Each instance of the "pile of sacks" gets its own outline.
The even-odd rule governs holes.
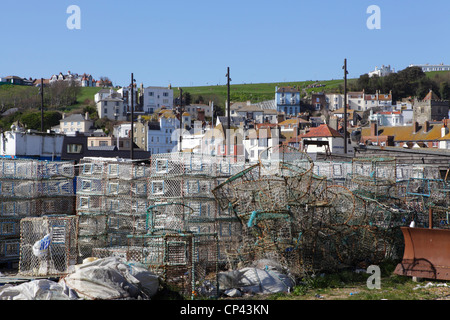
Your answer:
[[[0,300],[87,300],[120,300],[150,299],[156,294],[159,288],[159,277],[149,271],[145,268],[137,264],[127,263],[116,257],[103,258],[105,259],[89,258],[85,259],[82,264],[74,266],[73,271],[66,276],[62,278],[57,282],[45,279],[30,281],[16,286],[8,284],[0,287]]]
[[[288,292],[295,286],[295,280],[290,276],[289,271],[284,268],[276,262],[268,259],[263,259],[254,262],[252,266],[226,272],[222,272],[218,274],[219,287],[224,295],[231,297],[241,297],[242,295],[269,294]]]

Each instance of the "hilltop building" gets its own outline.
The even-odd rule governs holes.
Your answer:
[[[450,65],[445,65],[442,63],[437,65],[423,64],[412,64],[408,66],[411,67],[419,67],[421,68],[423,72],[442,71],[450,71]]]
[[[369,77],[377,76],[379,77],[383,77],[395,72],[392,68],[391,70],[391,66],[389,64],[388,66],[382,65],[380,69],[377,65],[374,70],[368,73]]]

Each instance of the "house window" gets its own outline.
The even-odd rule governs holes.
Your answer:
[[[104,108],[104,113],[107,114],[108,109],[106,108]]]
[[[168,92],[164,92],[163,95],[163,96],[168,97],[169,96]]]
[[[68,144],[67,147],[67,153],[73,154],[76,153],[78,154],[82,152],[82,144]]]
[[[148,96],[154,96],[154,92],[148,92]]]

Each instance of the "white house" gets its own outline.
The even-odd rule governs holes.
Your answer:
[[[89,114],[85,112],[85,115],[78,114],[74,114],[67,116],[64,113],[60,121],[59,132],[63,133],[76,132],[93,132],[94,121],[89,118]]]
[[[181,151],[186,152],[209,154],[208,150],[204,150],[203,147],[205,143],[204,139],[206,135],[211,129],[211,127],[201,128],[201,122],[197,121],[194,124],[194,129],[189,131],[184,130],[182,136],[182,140]],[[178,140],[177,146],[177,150],[181,149],[180,148]]]
[[[409,65],[409,67],[419,67],[421,68],[423,72],[442,71],[450,71],[450,65],[445,65],[442,63],[440,64],[431,65],[429,64],[417,64],[419,65],[413,64]]]
[[[331,93],[332,94],[325,94],[326,98],[326,101],[328,106],[328,110],[332,111],[340,109],[343,105],[343,95],[339,94],[335,94]]]
[[[99,118],[107,118],[111,120],[122,121],[127,120],[127,114],[123,103],[123,99],[117,96],[111,95],[101,99],[96,103],[97,111]]]
[[[147,114],[152,114],[158,109],[164,106],[169,109],[173,109],[173,91],[171,88],[161,87],[154,87],[150,86],[142,89],[142,102],[143,112]]]
[[[358,92],[348,92],[347,97],[347,102],[348,108],[358,111],[364,111],[374,107],[382,107],[386,111],[390,111],[392,108],[392,93],[381,93],[378,91],[372,94],[364,91]],[[326,100],[328,105],[328,109],[332,111],[340,109],[344,107],[344,102],[345,98],[343,94],[326,94]]]
[[[111,89],[102,89],[97,92],[94,96],[94,99],[95,103],[96,103],[103,99],[112,95],[116,92],[114,89],[110,88]],[[118,93],[122,96],[122,93],[117,92]]]
[[[179,134],[179,125],[180,123],[171,110],[164,110],[159,116],[157,120],[144,120],[143,118],[139,118],[134,124],[134,134],[133,132],[134,141],[139,147],[154,154],[163,153],[169,153],[177,150],[177,146]]]
[[[405,124],[404,119],[404,117],[401,111],[393,111],[379,112],[374,114],[372,110],[369,116],[369,121],[373,121],[377,122],[379,126],[402,126]]]
[[[448,121],[445,121],[444,119],[444,123],[442,127],[441,128],[441,137],[437,140],[439,140],[439,144],[438,145],[440,149],[450,149],[450,131],[448,127]]]
[[[272,128],[267,128],[263,127],[258,129],[248,129],[246,137],[242,142],[244,147],[246,160],[248,159],[249,163],[256,163],[259,159],[260,154],[268,148],[278,146],[280,141],[280,132],[278,127]]]
[[[176,132],[179,127],[179,122],[176,118],[166,117],[160,117],[159,122],[159,126],[151,125],[148,126],[147,137],[147,146],[146,150],[151,152],[151,154],[164,153],[168,153],[176,151],[176,147],[178,142]]]
[[[130,135],[131,123],[129,122],[123,122],[125,123],[121,123],[115,126],[114,125],[113,134],[115,137],[124,138],[129,137]]]
[[[392,70],[390,65],[387,66],[383,65],[382,66],[380,69],[377,65],[375,68],[375,70],[368,73],[369,77],[377,76],[379,77],[383,77],[395,72],[393,69]]]
[[[264,123],[269,123],[276,124],[278,121],[278,111],[274,109],[263,109],[259,106],[250,104],[250,102],[247,102],[247,105],[239,105],[233,104],[234,107],[230,110],[230,116],[236,116],[252,120],[257,124]]]
[[[302,151],[309,153],[329,153],[344,154],[344,143],[345,143],[343,135],[325,123],[317,127],[313,127],[305,134],[301,136],[302,140]],[[353,149],[351,146],[351,142],[347,140],[347,154],[353,154]]]
[[[63,134],[35,132],[30,130],[26,131],[19,127],[13,125],[11,131],[7,131],[2,134],[2,139],[0,139],[0,156],[10,158],[30,158],[44,160],[61,160],[62,147],[64,138]]]
[[[387,93],[383,94],[378,91],[377,91],[373,94],[368,94],[364,93],[364,104],[362,108],[363,109],[354,109],[357,110],[362,110],[364,111],[374,107],[381,108],[385,111],[391,111],[392,109],[392,92]]]

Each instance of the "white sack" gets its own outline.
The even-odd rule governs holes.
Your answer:
[[[60,280],[64,287],[67,287],[77,292],[80,297],[87,299],[112,300],[115,299],[136,299],[141,297],[144,291],[144,297],[148,298],[148,293],[155,294],[158,288],[159,283],[154,280],[158,278],[146,270],[139,269],[124,263],[117,257],[108,257],[110,258],[101,259],[77,265],[74,272]]]
[[[219,273],[219,285],[221,290],[234,289],[238,289],[244,293],[263,294],[287,292],[294,286],[294,282],[286,275],[276,270],[267,268],[263,269],[257,268],[252,268],[248,267],[235,271],[225,272]]]
[[[57,283],[53,281],[43,279],[41,280],[35,280],[17,285],[6,284],[0,288],[0,300],[70,300],[75,297],[70,297],[64,293],[64,288]]]

